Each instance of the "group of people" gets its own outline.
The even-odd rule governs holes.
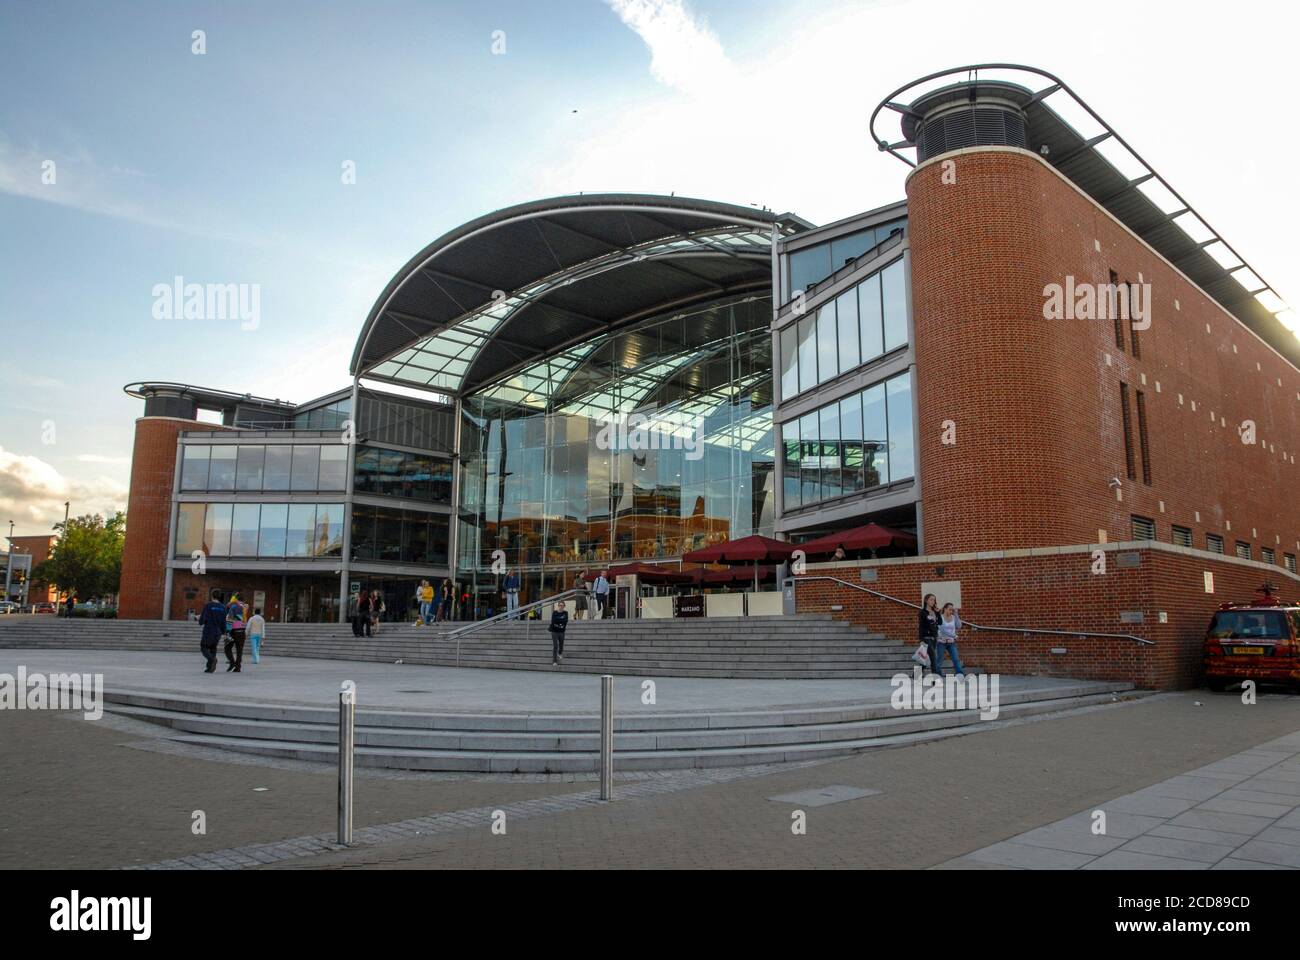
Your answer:
[[[440,588],[436,588],[427,580],[422,580],[417,590],[418,614],[417,625],[426,626],[436,622],[452,619],[455,600],[455,587],[450,579],[445,578]]]
[[[253,611],[253,615],[248,617],[249,605],[240,600],[237,593],[232,592],[227,600],[221,590],[214,588],[198,619],[201,631],[201,649],[206,663],[205,673],[215,672],[217,664],[217,645],[224,639],[224,653],[228,663],[227,672],[241,672],[245,642],[251,639],[253,664],[260,664],[260,650],[266,634],[266,624],[260,608]]]
[[[936,595],[925,594],[918,616],[918,641],[925,647],[926,657],[921,662],[929,667],[930,671],[940,677],[944,676],[942,660],[946,654],[949,658],[957,675],[964,676],[965,672],[958,653],[957,642],[958,634],[962,624],[958,609],[950,601],[939,608]],[[917,656],[919,660],[921,651],[918,647]]]
[[[379,590],[362,590],[352,603],[350,619],[354,636],[361,637],[371,637],[378,633],[380,623],[386,610],[386,605],[382,594]]]

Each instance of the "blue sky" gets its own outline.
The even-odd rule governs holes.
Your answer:
[[[902,197],[904,169],[872,148],[865,130],[870,109],[891,89],[930,70],[987,59],[1036,63],[1065,77],[1293,303],[1300,299],[1297,189],[1290,165],[1300,134],[1263,95],[1290,88],[1291,32],[1269,26],[1275,5],[1145,4],[1098,2],[1084,16],[1037,3],[987,4],[673,0],[532,0],[528,2],[5,2],[0,6],[0,320],[8,347],[0,355],[0,521],[16,520],[16,533],[45,532],[70,497],[77,513],[124,507],[136,402],[120,392],[139,378],[175,380],[302,401],[345,384],[352,344],[368,309],[392,274],[421,247],[461,222],[517,201],[579,191],[670,192],[765,205],[825,222]],[[190,282],[259,284],[261,323],[247,331],[235,320],[155,320],[152,288],[180,274]],[[205,30],[206,54],[191,52],[194,30]],[[356,184],[341,183],[343,162],[355,162]],[[42,183],[42,163],[53,160],[57,182]],[[505,54],[493,54],[493,31],[504,31]]]

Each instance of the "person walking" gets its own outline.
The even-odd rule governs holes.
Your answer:
[[[357,612],[357,637],[369,637],[371,628],[371,592],[363,589],[358,597]]]
[[[506,607],[510,619],[517,619],[517,611],[519,606],[520,578],[517,572],[513,568],[508,570],[503,584],[506,598]]]
[[[451,585],[449,579],[444,579],[440,589],[437,607],[435,611],[435,621],[440,622],[446,619],[450,619],[451,595]]]
[[[226,609],[220,590],[213,590],[210,595],[210,599],[200,613],[198,621],[201,629],[201,650],[206,662],[205,673],[215,672],[217,661],[217,646],[225,631]]]
[[[226,625],[229,636],[224,646],[224,652],[228,663],[227,672],[241,672],[243,651],[246,637],[246,627],[247,607],[239,599],[237,593],[232,593],[230,601],[226,609]]]
[[[562,663],[563,657],[565,632],[567,628],[569,617],[564,601],[558,601],[553,610],[548,630],[551,634],[553,647],[553,665],[557,666]]]
[[[576,582],[575,587],[579,592],[575,599],[575,620],[586,620],[588,613],[590,584],[586,581],[586,571],[582,571]]]
[[[257,608],[248,622],[247,631],[251,646],[252,664],[260,664],[260,650],[265,634],[266,626],[261,609]]]
[[[386,611],[386,606],[382,594],[377,588],[371,593],[370,616],[370,636],[377,635],[382,616]]]
[[[934,663],[934,670],[939,676],[943,676],[942,659],[945,653],[950,656],[957,676],[965,676],[965,672],[958,653],[957,644],[958,633],[962,624],[958,611],[952,603],[947,603],[943,606],[937,629],[937,658]]]
[[[936,666],[938,627],[941,615],[937,606],[937,596],[931,593],[924,596],[922,606],[918,614],[918,640],[926,646],[929,659],[928,669],[933,672]]]
[[[592,591],[594,602],[593,614],[595,619],[603,620],[607,615],[609,584],[604,570],[600,570],[592,586]]]
[[[434,605],[434,589],[428,580],[422,580],[420,586],[419,624],[426,626],[431,623],[431,612]]]

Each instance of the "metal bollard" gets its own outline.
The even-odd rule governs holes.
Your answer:
[[[613,753],[613,676],[604,674],[601,678],[601,718],[600,741],[600,799],[604,801],[612,800]]]
[[[338,843],[342,845],[352,844],[353,829],[353,763],[355,720],[355,692],[345,691],[339,694],[339,736],[338,740],[339,756],[338,825]]]

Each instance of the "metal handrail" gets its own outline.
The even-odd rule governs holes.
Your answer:
[[[1155,645],[1155,641],[1146,638],[1130,635],[1084,631],[1071,631],[988,625],[983,625],[962,619],[962,624],[976,630],[982,630],[988,632],[998,632],[1051,635],[1084,638],[1089,637],[1132,640],[1141,644]],[[922,606],[839,578],[822,575],[787,578],[782,586],[816,580],[832,581],[843,585],[917,610]]]
[[[455,637],[457,643],[456,666],[460,665],[460,642],[462,637],[468,634],[492,624],[512,619],[519,619],[520,615],[564,599],[568,597],[580,595],[589,596],[589,592],[584,588],[573,588],[558,594],[523,605],[512,611],[508,610],[487,619],[475,622],[450,632],[446,635],[448,639]]]

